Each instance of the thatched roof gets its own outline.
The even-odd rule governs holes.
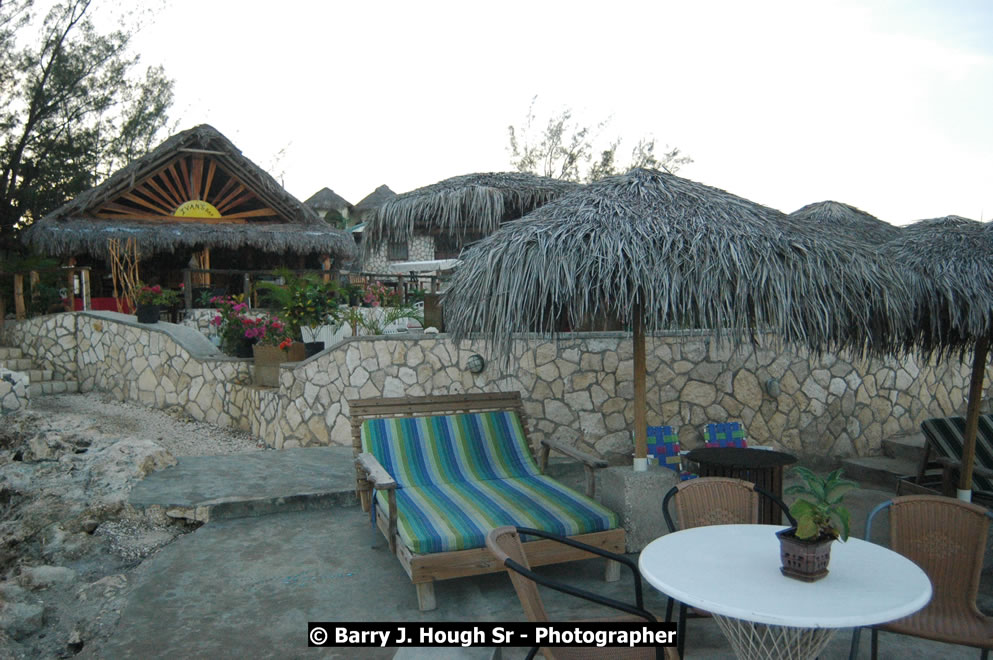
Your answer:
[[[993,338],[993,224],[979,222],[958,216],[947,217],[923,220],[902,228],[897,238],[881,246],[880,252],[888,258],[920,275],[913,296],[918,305],[918,316],[906,330],[923,349],[941,354],[972,349],[978,337]]]
[[[643,306],[646,331],[689,327],[708,328],[735,343],[752,337],[756,328],[776,331],[781,338],[821,351],[848,347],[860,352],[883,352],[892,317],[902,321],[911,313],[900,275],[884,261],[867,258],[839,233],[833,241],[823,232],[813,234],[780,212],[708,186],[654,170],[638,169],[584,186],[508,224],[466,251],[445,298],[446,326],[458,339],[478,330],[495,342],[499,353],[509,354],[512,332],[535,331],[554,335],[558,320],[564,315],[574,328],[586,319],[608,316],[630,323],[637,303]]]
[[[789,215],[807,224],[814,230],[824,229],[831,233],[842,230],[854,239],[870,245],[876,245],[895,238],[899,233],[899,228],[853,206],[835,201],[825,201],[809,204]]]
[[[377,188],[371,193],[358,202],[354,207],[355,211],[361,213],[378,208],[385,203],[397,196],[395,192],[390,189],[385,183]]]
[[[352,258],[356,253],[354,243],[346,233],[328,226],[317,214],[290,194],[266,172],[244,156],[230,141],[214,128],[204,124],[174,135],[150,152],[118,171],[101,184],[83,193],[35,223],[22,234],[23,240],[40,251],[50,254],[65,255],[82,253],[105,254],[107,238],[136,238],[140,249],[144,254],[173,250],[177,247],[199,245],[235,248],[249,246],[268,251],[327,252],[339,258]],[[240,225],[224,225],[194,222],[172,222],[165,218],[158,220],[112,220],[93,217],[97,209],[123,195],[179,157],[190,153],[207,154],[246,186],[264,204],[278,213],[278,221],[256,220]]]
[[[536,208],[576,189],[578,184],[526,173],[512,172],[508,173],[480,173],[458,176],[401,194],[381,206],[375,217],[371,220],[367,231],[371,239],[377,241],[404,241],[411,236],[415,228],[425,233],[437,233],[462,237],[469,233],[491,234],[501,223],[519,218]]]
[[[328,211],[332,210],[340,212],[343,209],[351,209],[352,205],[329,188],[324,187],[305,201],[304,204],[309,207],[318,211]]]

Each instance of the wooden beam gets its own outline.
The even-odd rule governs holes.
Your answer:
[[[204,160],[202,156],[193,156],[192,179],[192,187],[193,199],[202,200],[200,187],[203,174],[203,164]]]
[[[162,214],[163,215],[170,215],[169,209],[164,209],[132,193],[126,193],[122,195],[123,198]]]
[[[164,198],[168,201],[170,206],[174,208],[178,207],[182,202],[169,194],[157,183],[153,180],[149,179],[145,184],[156,191]]]
[[[190,148],[182,148],[177,151],[188,153],[210,155],[226,156],[228,154],[224,152],[213,150],[209,150]]]
[[[210,267],[210,248],[205,246],[202,252],[200,262],[202,266],[200,267],[209,271]],[[210,273],[208,272],[203,274],[204,285],[208,287],[211,286],[211,282]]]
[[[214,224],[247,224],[246,220],[242,218],[238,218],[230,219],[226,217],[217,218],[185,217],[169,215],[162,216],[137,214],[132,212],[130,215],[119,214],[121,215],[98,213],[93,216],[100,219],[115,220],[135,220],[164,223],[191,223]]]
[[[141,193],[166,210],[175,206],[168,200],[161,196],[148,184],[145,184],[139,187]],[[138,190],[139,188],[134,189]]]
[[[209,197],[210,189],[216,169],[216,162],[211,159],[208,169],[206,182],[204,187],[202,200],[209,201]]]
[[[241,195],[229,201],[222,207],[217,207],[217,210],[223,214],[227,210],[239,207],[239,206],[257,198],[254,193],[249,190],[245,190]]]
[[[81,287],[81,292],[83,300],[83,311],[91,311],[90,269],[89,268],[85,268],[80,271]]]
[[[214,204],[215,208],[217,208],[219,212],[222,212],[222,209],[228,201],[235,198],[239,195],[245,191],[245,186],[239,183],[234,190],[230,193],[222,200]]]
[[[329,273],[322,275],[323,282],[327,283],[330,282],[331,259],[330,255],[325,254],[321,256],[321,262],[322,270]]]
[[[246,211],[222,216],[225,218],[231,219],[269,216],[278,216],[278,212],[270,208],[263,208],[250,211]]]
[[[233,177],[229,177],[228,179],[217,194],[214,199],[219,200],[223,198],[228,192],[238,185],[239,182]],[[216,201],[210,203],[216,206]]]
[[[180,178],[175,169],[175,162],[174,162],[162,171],[163,179],[169,189],[181,203],[187,201],[174,184],[173,179],[178,186]]]
[[[189,171],[187,164],[186,158],[180,158],[179,161],[180,170],[182,174],[182,181],[186,194],[186,200],[194,199]]]

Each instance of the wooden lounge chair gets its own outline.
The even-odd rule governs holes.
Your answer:
[[[918,466],[917,484],[923,485],[937,480],[930,479],[930,472],[936,468],[941,470],[941,494],[955,496],[964,445],[965,418],[961,416],[951,417],[926,419],[920,425],[926,439],[925,451]],[[982,499],[993,499],[993,415],[979,415],[979,422],[977,431],[975,459],[973,470],[973,488]]]
[[[486,534],[493,528],[508,525],[528,527],[558,534],[613,552],[624,552],[625,535],[615,514],[591,499],[541,474],[528,439],[520,395],[515,392],[353,400],[349,401],[357,477],[356,487],[364,509],[375,508],[374,518],[417,590],[419,609],[435,609],[434,581],[488,573],[504,570],[485,547]],[[594,557],[586,551],[545,540],[526,543],[532,566]],[[560,450],[594,467],[606,464],[573,448],[543,441],[544,446]],[[608,561],[608,580],[619,579],[619,565]]]
[[[612,553],[552,534],[519,527],[505,526],[493,530],[487,535],[486,545],[499,563],[506,568],[528,620],[532,622],[550,622],[538,589],[539,585],[623,612],[624,615],[599,619],[585,619],[585,623],[596,621],[613,623],[647,621],[655,623],[658,618],[644,608],[641,574],[636,564],[622,555]],[[568,585],[536,573],[532,569],[525,549],[529,544],[523,544],[520,538],[522,534],[546,539],[563,545],[577,547],[627,566],[633,572],[634,604],[628,603],[609,598]],[[623,647],[601,648],[592,647],[578,648],[545,648],[533,647],[527,657],[531,658],[539,651],[549,660],[583,660],[603,657],[619,660],[644,660],[664,658],[671,660],[676,658],[672,648]]]
[[[979,505],[941,496],[909,495],[885,502],[871,511],[866,522],[864,540],[871,540],[872,519],[879,512],[889,507],[891,549],[911,559],[923,569],[932,583],[933,595],[927,606],[910,616],[872,628],[871,657],[876,658],[878,642],[878,629],[942,642],[982,648],[981,658],[985,660],[993,646],[993,617],[986,616],[978,610],[976,602],[989,525],[993,514]],[[850,658],[857,657],[861,628],[853,630]]]

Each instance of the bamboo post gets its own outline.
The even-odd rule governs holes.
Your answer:
[[[209,272],[203,273],[203,286],[210,287],[211,285],[211,277],[209,271],[211,267],[210,264],[210,252],[209,247],[204,247],[201,260],[201,268],[202,268]]]
[[[190,269],[183,269],[183,276],[184,304],[186,310],[191,309],[193,304],[192,297],[192,283],[193,279]]]
[[[647,471],[647,435],[646,370],[645,338],[643,324],[643,304],[639,301],[634,308],[633,331],[633,341],[634,409],[635,439],[634,471]]]
[[[321,255],[321,262],[322,270],[326,272],[322,275],[324,283],[329,283],[330,281],[331,259],[330,255],[324,254],[326,255]]]
[[[973,464],[974,465],[979,412],[989,345],[989,337],[982,337],[977,340],[974,355],[974,360],[970,383],[962,460],[957,496],[960,500],[971,501]]]
[[[88,266],[80,271],[81,292],[83,300],[82,306],[84,311],[91,311],[90,279],[90,272]]]
[[[24,297],[24,277],[22,273],[17,273],[13,275],[14,281],[14,296],[16,317],[18,320],[22,320],[26,318],[26,309]]]

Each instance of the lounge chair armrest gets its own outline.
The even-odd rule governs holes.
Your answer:
[[[957,460],[942,456],[938,456],[931,459],[936,463],[940,464],[945,467],[950,467],[958,470],[961,466],[961,462]],[[989,478],[993,478],[993,471],[983,466],[973,463],[973,472],[981,476]]]
[[[355,461],[358,466],[366,473],[368,481],[372,484],[375,489],[382,490],[394,490],[398,487],[396,482],[393,478],[371,453],[364,452],[359,454]]]
[[[607,461],[577,449],[575,447],[564,442],[552,439],[542,439],[541,443],[544,457],[548,449],[553,449],[581,462],[586,465],[592,468],[603,468],[609,465]]]

